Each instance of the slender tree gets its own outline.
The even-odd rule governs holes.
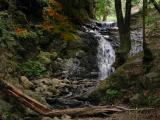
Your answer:
[[[148,1],[147,0],[143,0],[143,49],[144,53],[143,60],[145,72],[148,72],[150,70],[151,66],[151,64],[150,64],[153,59],[153,56],[149,48],[148,47],[146,39],[146,30],[145,32],[146,28],[146,24],[145,20],[146,22],[147,10],[147,5]]]
[[[121,0],[115,0],[115,5],[117,20],[118,27],[119,29],[120,45],[117,55],[117,63],[118,65],[122,65],[126,60],[128,56],[128,54],[131,48],[131,44],[130,29],[131,12],[131,0],[126,0],[125,12],[125,16],[123,16],[122,9],[122,4]]]

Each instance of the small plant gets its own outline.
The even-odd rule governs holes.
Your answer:
[[[23,28],[16,28],[15,33],[16,33],[16,37],[20,40],[32,40],[32,42],[36,40],[38,37],[37,33],[32,31],[28,31],[27,29]]]
[[[38,61],[29,60],[23,64],[22,67],[22,72],[28,77],[40,77],[44,74],[46,70],[45,66]]]
[[[107,89],[106,94],[106,98],[107,102],[112,102],[117,98],[121,95],[120,94],[118,90],[114,89]]]

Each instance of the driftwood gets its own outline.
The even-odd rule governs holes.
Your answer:
[[[51,109],[44,105],[34,99],[23,93],[22,92],[22,91],[17,89],[17,88],[10,84],[4,81],[0,80],[0,90],[5,91],[9,96],[13,97],[19,102],[27,107],[44,116],[52,116],[50,117],[57,116],[65,115],[76,116],[92,116],[101,114],[106,113],[112,113],[125,111],[129,111],[130,110],[125,108],[114,106],[96,106],[80,108],[67,109],[61,110]]]

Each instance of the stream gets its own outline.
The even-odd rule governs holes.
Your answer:
[[[88,95],[92,92],[99,83],[100,81],[105,79],[114,72],[114,68],[111,66],[114,64],[116,56],[115,55],[116,49],[118,48],[119,44],[118,29],[117,31],[116,23],[92,22],[94,23],[83,25],[85,26],[81,26],[81,30],[80,32],[85,38],[85,43],[89,45],[85,48],[87,48],[87,51],[89,46],[91,51],[92,55],[90,58],[90,64],[88,60],[87,64],[90,68],[91,73],[88,78],[85,75],[83,79],[77,79],[76,75],[80,75],[82,67],[80,66],[82,66],[84,62],[79,60],[86,60],[84,57],[74,60],[77,61],[72,63],[71,68],[69,63],[68,67],[69,66],[72,71],[71,70],[72,75],[76,76],[75,79],[65,79],[61,80],[55,79],[56,83],[60,83],[57,87],[59,92],[55,95],[47,95],[46,99],[47,103],[54,107],[55,108],[61,109],[68,108],[72,108],[90,106],[91,104],[88,99]],[[131,34],[132,40],[132,48],[130,52],[130,55],[134,55],[142,50],[142,34],[141,29],[137,29],[139,30],[132,30]],[[42,80],[42,85],[46,82],[53,81],[48,79],[46,80]],[[91,75],[95,75],[93,77],[89,78]],[[48,85],[48,89],[54,89],[49,87]],[[43,85],[39,87],[40,89]],[[84,66],[86,65],[85,63]],[[75,66],[77,67],[72,67]],[[40,81],[39,79],[38,82]],[[46,93],[45,91],[44,94]]]
[[[100,80],[103,80],[107,78],[114,70],[114,68],[112,66],[115,61],[115,52],[112,45],[111,44],[108,40],[110,37],[109,35],[103,35],[98,31],[106,30],[104,29],[111,28],[111,24],[107,23],[109,24],[102,25],[102,27],[97,28],[99,29],[90,29],[84,26],[86,32],[90,34],[94,34],[94,35],[98,42],[97,51],[97,59],[98,71],[99,69],[98,74],[98,78],[96,79]]]

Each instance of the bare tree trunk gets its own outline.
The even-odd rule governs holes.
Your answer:
[[[130,27],[131,11],[131,0],[126,0],[126,6],[125,17],[123,17],[122,9],[121,0],[115,0],[115,5],[117,20],[119,31],[120,41],[120,45],[117,55],[117,61],[116,61],[118,66],[123,64],[126,60],[128,56],[128,54],[131,48],[130,32]]]
[[[106,0],[104,4],[105,4],[104,12],[103,15],[103,19],[101,20],[106,21],[107,20],[108,12],[109,11],[107,3],[108,4],[110,3],[108,2],[110,1]]]
[[[9,15],[9,22],[12,26],[13,24],[13,15],[16,8],[16,0],[9,0],[8,4],[9,3],[8,11]]]
[[[143,59],[144,68],[145,72],[148,72],[150,70],[151,66],[150,62],[151,63],[153,59],[153,56],[150,49],[148,47],[146,39],[146,30],[145,32],[146,26],[146,22],[145,22],[147,14],[147,0],[143,0],[143,50],[144,54]]]
[[[108,12],[107,6],[106,4],[105,9],[103,16],[103,21],[106,21],[107,20]]]

